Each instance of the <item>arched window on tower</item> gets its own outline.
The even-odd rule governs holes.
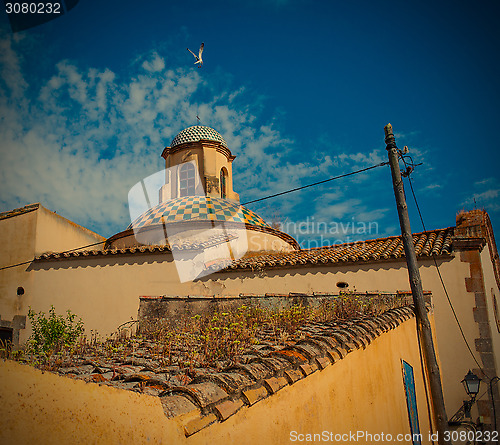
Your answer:
[[[225,199],[227,196],[227,178],[228,174],[226,169],[224,166],[220,171],[220,184],[221,198]]]
[[[189,196],[195,196],[195,166],[191,163],[185,163],[180,166],[179,173],[180,193],[180,197]]]

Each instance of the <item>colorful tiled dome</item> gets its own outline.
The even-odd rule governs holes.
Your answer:
[[[203,196],[187,196],[166,201],[150,209],[144,213],[129,225],[128,229],[135,228],[140,228],[145,226],[172,222],[187,221],[199,221],[203,220],[214,221],[222,221],[244,223],[266,228],[271,228],[260,216],[245,207],[233,202],[219,198]]]
[[[173,139],[171,143],[171,147],[173,147],[184,143],[195,142],[202,140],[208,140],[212,141],[219,142],[225,147],[227,148],[227,144],[221,135],[217,131],[212,128],[205,126],[192,126],[183,130]]]

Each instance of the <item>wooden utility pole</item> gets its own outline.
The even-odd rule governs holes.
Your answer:
[[[392,175],[393,185],[397,206],[410,283],[413,299],[417,324],[417,334],[419,335],[424,355],[424,368],[428,378],[430,390],[433,415],[438,434],[438,444],[450,444],[445,439],[445,431],[449,429],[441,383],[440,372],[436,357],[432,336],[431,327],[427,314],[420,275],[410,225],[401,172],[399,166],[399,155],[391,124],[387,124],[385,128],[385,139]]]

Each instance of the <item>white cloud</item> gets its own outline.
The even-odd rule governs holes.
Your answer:
[[[467,202],[470,203],[475,199],[477,203],[482,201],[485,202],[498,198],[500,191],[500,189],[490,189],[486,191],[481,193],[476,193],[470,198],[468,198]]]
[[[404,141],[412,138],[420,134],[420,131],[416,130],[411,131],[403,132],[398,132],[394,133],[394,136],[399,146],[400,141]]]
[[[422,189],[423,190],[434,190],[442,188],[442,185],[440,184],[429,184]]]
[[[322,196],[318,201],[319,205],[319,210],[317,210],[315,215],[316,219],[320,220],[327,221],[334,219],[344,219],[352,214],[356,212],[356,208],[361,204],[361,200],[357,199],[348,199],[338,203],[329,205],[323,202]]]
[[[498,199],[500,195],[500,184],[496,178],[486,178],[473,184],[477,191],[470,194],[462,203],[463,206],[468,207],[474,207],[483,208],[490,212],[496,212],[500,211],[500,205]]]
[[[13,39],[6,39],[0,40],[0,65],[1,69],[0,74],[0,78],[5,86],[10,92],[11,97],[21,101],[27,87],[27,83],[21,71],[21,61],[15,51],[12,47],[14,42]]]
[[[357,215],[357,220],[361,222],[365,222],[367,223],[376,221],[382,219],[386,214],[389,210],[388,208],[380,208],[382,209],[377,209],[366,211],[360,211]]]
[[[185,111],[189,104],[185,101],[201,81],[196,75],[186,75],[181,71],[170,71],[155,78],[142,74],[121,81],[111,70],[81,69],[69,61],[58,62],[54,75],[44,83],[37,96],[30,96],[29,109],[23,103],[29,99],[16,100],[20,83],[12,84],[12,76],[23,79],[19,60],[13,50],[3,60],[0,105],[2,144],[0,178],[2,185],[1,206],[5,209],[37,201],[82,224],[100,229],[107,235],[128,225],[125,212],[126,194],[134,182],[162,167],[159,155],[163,145],[162,133],[166,129],[170,136],[173,132],[166,123],[165,114],[187,115]],[[157,99],[163,99],[166,111],[158,121]],[[156,55],[147,65],[146,69],[157,69],[161,66]],[[2,41],[0,46],[10,49],[11,41]]]
[[[164,59],[160,57],[157,53],[153,53],[153,59],[151,60],[145,60],[142,65],[142,67],[146,70],[151,72],[155,72],[162,71],[165,67],[165,63]]]
[[[484,180],[478,181],[474,183],[474,186],[480,187],[486,185],[493,184],[497,181],[496,180],[495,178],[485,178]]]

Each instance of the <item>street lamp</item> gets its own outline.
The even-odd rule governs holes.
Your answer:
[[[481,379],[469,370],[467,374],[461,382],[463,384],[466,391],[469,396],[473,399],[478,395],[480,383],[482,379]]]
[[[467,393],[471,398],[470,400],[464,402],[464,413],[465,417],[470,418],[471,416],[471,408],[474,403],[479,390],[481,379],[469,370],[467,374],[464,378],[461,383],[462,383]]]

